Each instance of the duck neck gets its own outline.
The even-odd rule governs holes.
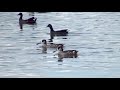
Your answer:
[[[20,20],[22,20],[23,15],[20,15],[19,21]]]
[[[45,47],[47,46],[47,41],[46,43],[42,43],[42,46]]]
[[[59,52],[63,52],[63,51],[62,47],[60,50],[59,48]]]
[[[54,31],[52,26],[49,27],[51,31]]]

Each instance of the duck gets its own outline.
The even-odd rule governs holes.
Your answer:
[[[50,28],[50,34],[54,36],[67,36],[68,34],[68,29],[58,30],[59,31],[54,31],[53,26],[50,24],[49,24],[46,26]]]
[[[56,48],[56,50],[58,46],[61,46],[63,49],[64,45],[63,44],[59,44],[51,43],[47,43],[46,39],[44,39],[43,38],[42,43],[42,47],[47,48]],[[41,43],[37,43],[36,45],[41,44]]]
[[[64,51],[62,46],[58,46],[57,49],[57,54],[55,51],[55,55],[58,55],[59,58],[77,58],[78,56],[78,51],[76,50],[66,50]]]
[[[38,18],[32,17],[28,19],[24,20],[23,19],[23,14],[21,13],[17,14],[20,15],[19,22],[21,24],[35,24],[37,19]]]

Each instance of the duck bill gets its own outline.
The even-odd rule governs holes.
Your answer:
[[[40,43],[42,42],[35,44],[37,45],[42,44]]]
[[[57,52],[57,50],[55,51],[53,51],[53,53]]]
[[[54,56],[58,55],[58,50],[54,51],[53,50],[53,54]]]

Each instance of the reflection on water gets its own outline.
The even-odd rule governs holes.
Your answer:
[[[20,30],[23,31],[23,26],[26,24],[20,23],[19,23]],[[34,31],[34,27],[37,26],[37,23],[32,24],[30,25]]]
[[[29,16],[35,16],[35,12],[28,12],[29,14]]]
[[[58,62],[63,62],[63,58],[58,58]]]
[[[36,12],[23,12],[24,16],[24,20],[33,16],[37,18],[37,24],[35,25],[30,25],[26,24],[22,25],[19,26],[19,17],[16,15],[20,12],[0,12],[0,21],[1,19],[0,26],[0,77],[120,77],[120,71],[119,73],[120,67],[120,31],[120,24],[119,26],[120,20],[120,13],[118,12],[46,12],[48,13],[40,12],[42,13]],[[77,58],[58,58],[58,56],[54,56],[54,53],[53,53],[55,49],[50,49],[45,50],[41,48],[37,47],[36,43],[44,39],[45,39],[51,42],[56,43],[63,43],[65,46],[64,50],[69,50],[73,49],[79,51],[78,56]],[[51,23],[56,31],[62,29],[67,28],[69,31],[68,35],[64,36],[59,36],[51,35],[48,27],[45,27],[50,23]],[[22,31],[20,31],[20,28],[22,28]]]

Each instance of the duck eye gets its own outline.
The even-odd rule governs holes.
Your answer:
[[[45,42],[45,40],[42,40],[42,42]]]

